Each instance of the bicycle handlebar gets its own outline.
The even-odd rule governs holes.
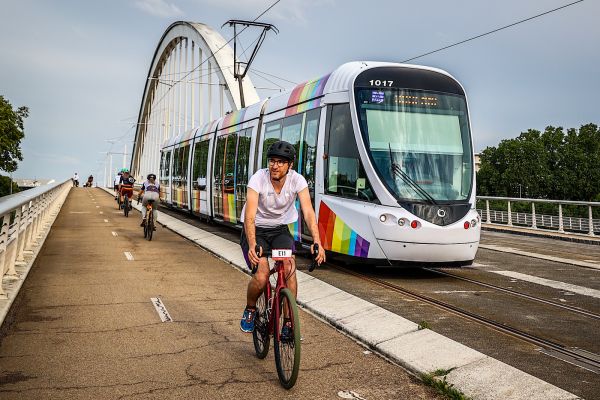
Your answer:
[[[314,245],[314,248],[313,259],[309,267],[309,270],[307,271],[311,272],[315,269],[317,265],[317,260],[316,262],[319,252],[319,246],[316,242]]]

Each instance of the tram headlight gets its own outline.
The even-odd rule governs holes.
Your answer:
[[[399,218],[398,221],[398,225],[402,227],[403,226],[405,225],[406,221],[404,218]]]
[[[470,222],[469,221],[465,221],[463,227],[464,225],[464,228],[465,230],[470,228],[471,226]]]
[[[388,217],[384,214],[381,214],[379,218],[382,223],[386,222],[387,218]]]
[[[476,219],[472,219],[471,222],[471,224],[470,224],[472,228],[476,227],[477,223],[477,220]]]

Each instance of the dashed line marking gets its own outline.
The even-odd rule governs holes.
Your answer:
[[[117,237],[118,235],[118,233],[113,231],[111,232],[112,234],[112,236]]]
[[[133,255],[129,252],[124,252],[124,253],[126,257],[129,261],[133,261],[134,259]]]
[[[489,271],[494,273],[509,277],[514,279],[514,281],[519,280],[537,284],[565,291],[568,291],[563,295],[572,295],[575,293],[596,298],[600,298],[600,290],[580,286],[576,285],[553,280],[547,279],[525,274],[512,271],[507,271],[499,270],[497,271]]]
[[[152,298],[150,299],[156,310],[162,322],[173,322],[173,321],[165,306],[161,300],[160,298]]]
[[[106,219],[104,219],[104,222],[106,223],[110,222]]]
[[[96,205],[96,208],[99,208],[101,206]]]
[[[103,214],[103,211],[100,211],[99,214]]]

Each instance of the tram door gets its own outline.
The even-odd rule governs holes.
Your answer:
[[[166,150],[162,152],[160,174],[160,200],[166,203],[170,204],[171,202],[170,177],[171,173],[171,158],[172,150]]]
[[[246,187],[248,179],[251,128],[222,136],[217,139],[213,179],[213,203],[216,217],[221,218],[226,221],[234,224],[240,222],[241,211],[246,199]]]
[[[313,208],[315,210],[316,155],[317,157],[317,141],[321,109],[317,108],[307,112],[303,126],[303,133],[298,154],[299,171],[304,176],[307,181],[309,191]],[[311,242],[312,238],[305,221],[302,219],[302,232],[301,236],[303,242]]]
[[[192,170],[192,179],[191,208],[192,212],[205,215],[209,215],[208,204],[207,168],[210,140],[204,140],[194,144],[194,152]]]

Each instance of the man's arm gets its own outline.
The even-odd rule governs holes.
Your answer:
[[[258,205],[259,193],[253,189],[248,187],[244,216],[244,229],[249,247],[248,255],[252,264],[257,265],[259,261],[259,256],[255,252],[256,241],[255,230],[255,219]]]
[[[319,231],[314,210],[312,205],[308,188],[305,188],[299,192],[298,195],[300,202],[302,213],[304,220],[310,231],[314,243],[319,245],[319,253],[316,260],[319,265],[325,261],[325,252],[321,243],[320,238]],[[311,247],[311,251],[315,251],[312,245]]]

